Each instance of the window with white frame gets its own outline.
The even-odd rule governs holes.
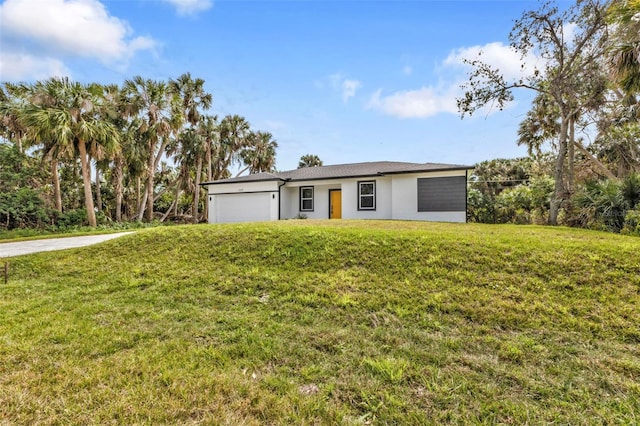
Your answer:
[[[307,187],[300,187],[300,211],[314,211],[314,189],[312,185]]]
[[[375,181],[358,181],[358,210],[376,210],[376,203],[375,198],[376,194],[375,185]]]

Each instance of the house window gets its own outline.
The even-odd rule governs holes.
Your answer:
[[[375,181],[358,181],[358,210],[376,210],[375,195]]]
[[[310,187],[300,187],[300,211],[314,211],[314,202],[313,197],[314,193],[314,189],[311,185]]]

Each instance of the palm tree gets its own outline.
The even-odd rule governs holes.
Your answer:
[[[20,152],[24,152],[25,148],[30,148],[36,145],[40,145],[42,154],[42,162],[46,164],[48,160],[52,182],[54,205],[58,212],[62,213],[62,201],[58,165],[60,159],[74,156],[72,146],[62,146],[51,140],[37,140],[33,138],[27,139],[27,129],[19,120],[20,111],[26,107],[30,102],[40,103],[55,104],[56,100],[52,94],[45,96],[45,87],[41,81],[34,85],[24,83],[20,84],[4,83],[6,93],[0,89],[0,124],[2,124],[2,135],[8,140],[14,142]]]
[[[119,133],[114,125],[100,117],[100,110],[104,104],[102,87],[98,85],[85,85],[70,81],[66,78],[53,78],[35,85],[40,94],[55,95],[56,102],[31,102],[20,111],[19,119],[28,129],[30,136],[37,140],[49,140],[61,147],[73,146],[77,150],[80,160],[84,190],[85,204],[89,225],[95,227],[96,223],[90,174],[90,151],[96,152],[100,150],[111,152],[117,148],[119,141]]]
[[[200,132],[195,129],[188,129],[185,133],[183,138],[184,154],[185,154],[184,159],[195,166],[195,179],[193,187],[194,196],[193,203],[193,219],[194,223],[199,223],[199,218],[198,208],[199,204],[199,198],[201,190],[200,185],[204,157],[206,152],[205,147],[205,140]]]
[[[0,135],[15,144],[20,152],[24,153],[24,147],[23,145],[26,134],[26,130],[18,120],[18,112],[26,101],[26,90],[28,86],[22,85],[17,85],[6,82],[4,85],[4,91],[0,86]]]
[[[299,162],[298,169],[302,168],[311,167],[319,167],[323,165],[323,162],[317,155],[307,154],[301,157]]]
[[[248,122],[243,117],[236,115],[227,115],[222,120],[219,126],[219,139],[212,154],[215,161],[214,165],[213,178],[215,180],[230,176],[229,167],[240,160],[239,155],[240,151],[247,145],[247,137],[250,132],[250,127]]]
[[[239,156],[245,167],[236,175],[239,176],[249,169],[249,174],[272,171],[275,167],[276,148],[278,147],[277,141],[273,140],[271,133],[259,131],[250,133],[247,138],[247,146],[240,151]]]
[[[179,159],[181,170],[179,180],[176,184],[176,198],[173,202],[177,205],[181,185],[191,187],[191,175],[189,171],[195,168],[195,184],[193,188],[194,199],[193,204],[193,219],[196,224],[199,220],[198,215],[198,203],[201,189],[199,185],[202,169],[203,158],[206,154],[205,143],[199,128],[203,123],[201,109],[206,110],[210,108],[212,101],[212,95],[204,91],[204,80],[199,78],[193,79],[189,73],[185,73],[176,80],[170,80],[169,89],[181,99],[181,112],[183,117],[189,124],[189,129],[183,132],[177,142],[183,147],[175,147],[173,151],[180,154]]]
[[[170,143],[167,148],[167,154],[172,157],[176,165],[177,171],[176,176],[171,185],[174,187],[174,198],[172,203],[163,216],[161,222],[169,215],[172,210],[176,216],[180,197],[180,195],[183,191],[187,192],[191,192],[192,176],[192,164],[195,162],[194,149],[200,137],[193,128],[187,128],[182,131],[175,140]]]
[[[213,152],[219,141],[219,133],[217,116],[203,116],[199,125],[199,132],[203,138],[205,155],[204,159],[206,166],[206,177],[207,181],[211,181],[213,178]],[[205,207],[203,212],[205,219],[208,215],[208,211],[209,205],[206,201],[204,204]]]
[[[193,79],[189,73],[186,73],[177,78],[176,80],[169,80],[169,90],[180,98],[181,107],[181,111],[186,122],[192,127],[196,126],[200,120],[201,114],[200,109],[207,110],[211,107],[212,101],[212,95],[204,91],[204,80],[200,78]]]
[[[63,209],[62,204],[62,195],[58,168],[60,164],[67,160],[75,160],[76,156],[74,145],[70,144],[60,143],[52,139],[39,141],[35,140],[32,142],[41,142],[43,149],[43,161],[49,161],[51,178],[52,178],[54,203],[57,211],[62,213]],[[56,84],[45,84],[39,80],[35,85],[29,86],[23,86],[27,92],[29,97],[32,102],[53,107],[57,105],[64,105],[64,94]]]
[[[153,218],[154,184],[155,171],[163,154],[172,134],[177,132],[182,123],[181,116],[177,107],[177,97],[173,96],[166,83],[161,81],[155,81],[137,76],[130,80],[126,80],[124,84],[125,96],[125,110],[128,116],[138,118],[140,125],[138,131],[142,140],[146,144],[147,158],[146,172],[147,176],[147,182],[144,194],[138,214],[138,220],[142,219],[146,210],[146,219],[150,222]]]
[[[128,158],[126,150],[131,144],[133,139],[133,128],[130,124],[135,120],[128,120],[124,110],[124,91],[116,84],[104,86],[105,100],[105,119],[109,120],[118,130],[121,136],[120,143],[120,149],[112,153],[108,160],[111,167],[111,184],[112,182],[115,198],[115,218],[116,222],[122,222],[123,185],[125,161],[133,161]],[[100,168],[96,162],[96,189],[99,189],[99,173]],[[97,195],[101,194],[97,191]]]
[[[213,152],[219,141],[219,129],[217,116],[203,116],[199,125],[199,133],[203,136],[205,147],[206,177],[209,182],[213,179]]]
[[[615,23],[615,30],[612,39],[610,62],[611,71],[614,79],[627,96],[627,103],[636,103],[635,94],[640,93],[640,2],[634,1],[613,0],[608,11],[610,21]]]

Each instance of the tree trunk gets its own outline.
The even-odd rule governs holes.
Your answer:
[[[147,222],[151,222],[153,219],[153,204],[154,200],[153,193],[154,186],[155,164],[155,160],[154,149],[155,144],[149,144],[149,150],[150,152],[147,167],[148,168],[147,173],[148,173],[145,193],[146,201],[147,201],[146,205],[145,218]]]
[[[196,168],[195,187],[194,192],[193,215],[193,220],[195,224],[199,223],[198,210],[199,199],[200,191],[200,185],[202,166],[202,157],[199,155],[197,159]]]
[[[116,222],[122,222],[122,211],[123,189],[123,179],[124,175],[123,172],[124,160],[119,154],[115,159],[114,164],[114,168],[113,172],[114,178],[115,205],[115,214]]]
[[[147,201],[146,216],[146,220],[150,223],[153,219],[153,210],[154,196],[153,192],[154,188],[154,183],[155,171],[157,168],[163,153],[168,143],[168,138],[164,138],[156,154],[154,151],[155,144],[150,145],[149,148],[150,152],[148,166],[148,176],[145,196]]]
[[[553,197],[550,204],[549,219],[549,225],[558,225],[557,220],[561,204],[564,198],[564,165],[567,154],[567,144],[568,122],[568,118],[565,116],[561,116],[561,126],[559,140],[558,155],[556,159],[554,179],[555,179],[555,184]]]
[[[146,210],[147,200],[148,192],[147,194],[146,188],[143,194],[139,210],[137,213],[137,221],[142,221],[143,218]]]
[[[72,164],[72,177],[82,179],[82,176],[81,169],[78,168],[78,161],[74,160]],[[70,205],[71,209],[79,209],[82,207],[81,204],[80,199],[76,197],[71,197],[73,198],[69,201],[73,204]]]
[[[96,163],[95,179],[96,197],[96,207],[97,211],[101,211],[102,209],[101,185],[100,182],[100,173]]]
[[[176,181],[176,185],[175,198],[174,196],[175,202],[172,207],[174,210],[174,216],[177,216],[178,214],[178,202],[181,190],[180,189],[181,182],[179,180],[177,183]]]
[[[164,137],[157,153],[156,152],[154,163],[153,162],[154,168],[154,172],[158,167],[163,153],[164,153],[167,146],[169,142],[169,138],[168,137]]]
[[[213,174],[212,171],[212,160],[211,143],[207,142],[206,156],[207,166],[207,180],[211,182]]]
[[[173,208],[174,210],[174,206],[177,205],[177,199],[174,199],[171,205],[167,210],[163,216],[161,217],[160,222],[164,222],[170,213]]]
[[[141,198],[141,178],[139,175],[136,179],[136,190],[137,192],[136,197],[137,195],[136,202],[136,217],[142,209]]]
[[[210,182],[212,179],[212,160],[211,143],[207,142],[206,156],[207,170],[207,182]],[[209,205],[208,200],[204,203],[204,218],[208,218]]]
[[[239,177],[240,175],[246,171],[251,168],[251,165],[247,165],[247,166],[238,172],[235,177]]]
[[[575,151],[575,122],[572,117],[569,124],[569,130],[568,153],[568,187],[567,189],[570,195],[573,194],[574,183],[575,177],[574,173]]]
[[[86,143],[83,141],[79,141],[78,146],[81,163],[81,171],[83,179],[85,202],[85,207],[86,207],[89,226],[93,227],[97,226],[96,218],[92,196],[91,183],[86,147]]]
[[[60,184],[59,176],[58,171],[58,163],[57,159],[51,159],[51,170],[53,190],[55,209],[60,213],[62,213],[62,204]]]
[[[601,162],[591,153],[579,142],[575,140],[574,144],[597,168],[601,172],[607,177],[611,179],[617,179],[617,177]]]

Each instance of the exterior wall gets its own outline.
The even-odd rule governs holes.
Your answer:
[[[342,188],[342,218],[347,219],[392,219],[392,178],[388,176],[375,176],[377,177],[347,179],[343,181]],[[375,200],[376,210],[358,210],[358,182],[363,181],[375,181]]]
[[[362,178],[290,182],[268,181],[209,185],[209,223],[219,223],[222,219],[227,222],[232,221],[291,219],[302,213],[311,219],[327,219],[329,215],[329,189],[340,189],[342,197],[342,219],[385,219],[460,222],[466,222],[466,211],[438,212],[418,212],[418,178],[431,178],[467,175],[465,170],[452,171],[400,174]],[[358,210],[358,183],[362,181],[375,181],[376,185],[375,210]],[[304,186],[312,186],[314,190],[314,211],[300,211],[300,189]],[[221,211],[218,203],[223,200],[233,200],[228,205],[231,210]],[[237,198],[230,198],[234,194],[242,195]]]
[[[455,222],[466,222],[466,211],[448,212],[418,212],[417,183],[417,178],[428,178],[458,176],[466,176],[465,170],[457,171],[453,171],[399,175],[394,175],[392,181],[392,200],[393,210],[391,218],[399,220],[413,220],[432,221]]]
[[[280,219],[290,219],[295,217],[297,213],[298,205],[298,188],[289,187],[285,185],[286,186],[281,187],[280,192],[281,197],[280,202]]]
[[[252,182],[229,184],[221,184],[209,185],[208,192],[209,213],[208,218],[208,223],[218,223],[241,222],[272,220],[278,220],[279,206],[280,202],[278,188],[280,181],[268,181],[266,182]]]
[[[306,182],[289,182],[281,188],[282,201],[281,208],[281,219],[291,219],[303,213],[308,219],[325,219],[329,218],[329,190],[334,189],[341,189],[341,184],[337,181],[308,181]],[[313,211],[300,211],[300,187],[307,187],[310,186],[314,188],[314,207]]]
[[[262,181],[258,182],[231,183],[223,184],[212,184],[208,185],[208,194],[216,194],[257,192],[278,191],[278,186],[282,183],[279,181]]]
[[[340,189],[342,198],[342,219],[391,219],[391,204],[392,200],[391,193],[391,177],[376,176],[372,178],[310,181],[302,182],[288,182],[281,190],[282,197],[281,214],[282,219],[293,218],[302,213],[311,219],[327,219],[329,215],[329,190]],[[358,185],[359,181],[376,181],[376,210],[358,210]],[[300,211],[299,187],[313,186],[314,190],[314,211]]]

